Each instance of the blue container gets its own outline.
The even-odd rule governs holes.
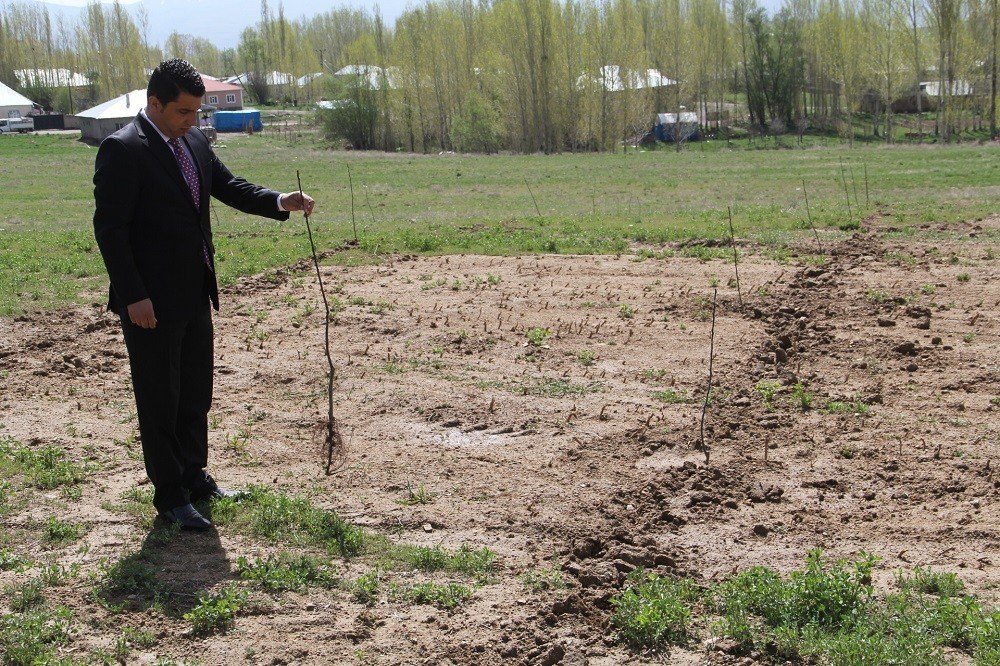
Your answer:
[[[213,120],[215,128],[219,132],[242,132],[250,128],[254,131],[261,131],[263,127],[260,111],[251,109],[234,111],[215,111]]]

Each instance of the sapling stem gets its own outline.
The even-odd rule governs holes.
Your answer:
[[[523,178],[524,182],[528,190],[538,217],[541,217],[541,213],[534,195],[528,182],[526,178]]]
[[[807,216],[808,221],[816,239],[817,245],[821,254],[823,253],[822,245],[816,228],[811,215],[805,179],[803,179],[803,190],[805,201]]]
[[[866,206],[870,207],[869,181],[868,176],[867,168],[867,164],[864,162],[864,174],[865,184],[866,202]]]
[[[333,412],[333,384],[335,376],[335,370],[330,350],[330,309],[324,286],[318,257],[310,223],[310,215],[303,210],[313,259],[325,312],[324,323],[324,347],[327,364],[327,417],[325,425],[325,449],[326,453],[325,474],[331,475],[335,452],[343,459],[347,455],[343,448],[343,442],[336,419]],[[300,197],[300,201],[304,201],[300,174],[297,169],[296,173]]]
[[[717,294],[717,288],[713,288],[713,297],[712,320],[710,339],[710,351],[708,375],[708,379],[704,403],[700,421],[700,447],[704,454],[706,464],[709,464],[710,453],[710,449],[705,440],[705,418],[710,399],[711,390],[713,375],[714,349],[714,335],[716,316]]]
[[[350,194],[352,227],[354,235],[355,244],[359,243],[358,236],[355,215],[355,199],[353,186],[353,182],[350,165],[348,162],[346,165],[348,174]]]
[[[743,305],[738,268],[738,253],[736,248],[732,214],[731,206],[728,206],[729,227],[731,236],[731,245],[733,253],[736,284],[739,306],[742,310]]]
[[[848,223],[853,222],[853,216],[851,211],[851,207],[850,196],[848,186],[846,180],[846,173],[844,167],[842,159],[840,164],[842,181],[844,188],[846,201],[847,205],[848,219]]]

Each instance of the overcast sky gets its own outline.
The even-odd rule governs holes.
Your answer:
[[[133,13],[140,4],[147,8],[149,16],[149,39],[162,45],[169,34],[174,31],[212,39],[218,48],[236,47],[243,29],[256,23],[259,18],[259,0],[248,2],[244,0],[121,0]],[[383,16],[390,24],[409,6],[423,4],[412,0],[383,0],[369,3],[353,2],[339,2],[328,0],[284,0],[285,15],[291,19],[319,14],[335,7],[349,6],[372,9],[377,5]],[[89,0],[33,0],[44,3],[54,12],[75,20]],[[760,0],[764,6],[771,8],[780,6],[780,0]],[[276,10],[281,0],[268,0],[272,10]]]

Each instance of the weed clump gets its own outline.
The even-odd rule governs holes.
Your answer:
[[[64,486],[76,485],[85,478],[87,471],[85,467],[68,460],[64,451],[49,444],[37,450],[26,447],[9,437],[0,437],[0,478],[18,475],[23,475],[26,485],[43,490],[49,490]]]
[[[203,636],[227,631],[234,623],[236,615],[242,608],[249,594],[234,585],[229,585],[217,594],[200,595],[197,604],[188,612],[183,615],[184,619],[191,622],[193,635]]]
[[[628,576],[626,591],[610,600],[615,609],[610,621],[617,630],[619,638],[635,648],[657,648],[667,644],[683,644],[688,641],[692,613],[689,604],[699,597],[699,590],[690,579],[676,580],[637,569]]]
[[[281,551],[278,555],[252,561],[243,556],[237,557],[236,572],[242,579],[255,582],[269,592],[298,591],[313,585],[328,588],[336,586],[338,582],[335,572],[328,564],[318,559],[304,555],[293,555]]]
[[[316,545],[346,557],[358,555],[363,549],[367,538],[363,530],[348,523],[333,511],[313,506],[307,499],[290,497],[263,487],[251,487],[240,499],[224,498],[214,503],[211,514],[213,521],[220,525],[228,525],[241,532],[273,542],[289,542],[300,545]]]

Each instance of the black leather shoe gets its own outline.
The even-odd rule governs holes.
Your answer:
[[[198,512],[193,505],[189,503],[171,510],[160,512],[160,516],[169,523],[174,524],[179,524],[181,528],[185,530],[204,531],[212,528],[212,523]]]
[[[197,484],[189,489],[189,496],[192,503],[230,497],[237,497],[241,494],[237,491],[228,490],[219,487],[210,475],[206,475],[205,480]]]

